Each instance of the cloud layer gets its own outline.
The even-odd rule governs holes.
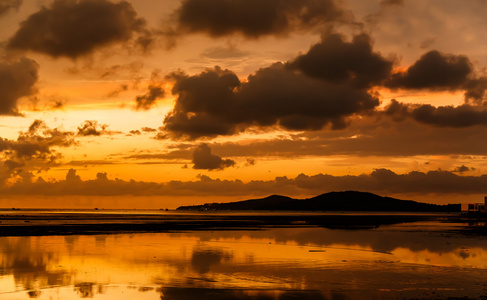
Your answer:
[[[108,178],[106,173],[98,173],[95,180],[82,180],[72,168],[67,174],[65,180],[47,182],[40,177],[33,181],[20,181],[10,186],[1,186],[0,191],[5,195],[97,195],[101,196],[132,195],[144,196],[165,195],[181,196],[188,195],[211,196],[238,196],[245,195],[252,196],[257,195],[261,196],[272,194],[279,190],[279,194],[294,195],[301,195],[305,194],[314,195],[331,191],[353,190],[373,192],[383,194],[401,194],[408,195],[433,193],[446,194],[452,193],[461,194],[487,194],[487,175],[475,176],[461,176],[449,171],[412,172],[404,174],[399,174],[387,169],[378,169],[369,174],[353,176],[336,176],[325,174],[310,175],[300,174],[294,178],[280,177],[268,181],[256,180],[245,183],[239,180],[225,180],[215,179],[202,175],[197,181],[171,181],[163,183],[128,181],[117,179],[112,180]]]
[[[181,34],[188,33],[205,33],[214,37],[220,37],[235,34],[240,34],[248,38],[256,38],[267,35],[281,35],[297,29],[308,28],[339,19],[342,15],[341,11],[332,0],[269,0],[265,1],[253,0],[184,0],[174,14],[173,18],[176,23],[176,32]]]
[[[0,153],[3,157],[3,163],[0,167],[0,185],[3,184],[12,176],[18,175],[22,177],[24,182],[29,181],[33,176],[31,171],[36,170],[47,170],[50,166],[55,165],[62,156],[55,148],[64,147],[68,147],[76,144],[73,133],[61,130],[57,128],[51,129],[42,120],[35,120],[29,127],[27,131],[21,132],[16,140],[5,139],[0,137]]]
[[[139,17],[131,5],[125,1],[114,3],[107,0],[56,0],[48,7],[43,7],[20,24],[20,28],[8,41],[7,48],[21,50],[28,50],[43,53],[53,57],[66,57],[74,59],[88,54],[101,47],[115,43],[129,41],[135,33],[144,31],[145,21]]]

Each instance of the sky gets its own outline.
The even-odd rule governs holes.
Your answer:
[[[0,0],[0,207],[72,208],[175,208],[181,205],[240,200],[276,194],[304,198],[332,191],[355,190],[431,203],[482,202],[487,192],[487,68],[487,7],[483,0],[458,1],[453,0],[139,0]]]

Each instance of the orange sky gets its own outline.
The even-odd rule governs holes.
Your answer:
[[[487,53],[485,25],[486,8],[483,2],[378,0],[374,1],[345,0],[293,1],[154,0],[140,1],[95,0],[41,1],[0,1],[0,153],[0,191],[5,196],[0,206],[71,207],[86,206],[80,197],[95,197],[108,206],[133,207],[134,203],[115,204],[109,197],[149,197],[142,207],[173,207],[193,201],[200,203],[214,196],[226,201],[278,194],[305,197],[336,190],[358,190],[422,201],[440,203],[480,201],[487,192],[484,176],[487,172],[486,155],[487,112],[485,105]],[[38,202],[35,197],[53,199]]]

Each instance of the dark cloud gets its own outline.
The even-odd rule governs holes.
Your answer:
[[[347,120],[351,115],[372,112],[379,104],[379,100],[368,92],[370,87],[379,84],[391,74],[392,62],[373,52],[370,39],[367,35],[363,34],[354,37],[351,42],[346,42],[342,36],[337,34],[327,34],[318,45],[313,45],[308,52],[287,63],[276,63],[268,67],[260,69],[241,82],[234,72],[216,67],[192,76],[180,72],[168,75],[167,79],[175,82],[171,93],[177,97],[174,109],[166,116],[162,130],[158,135],[157,139],[167,139],[167,137],[196,139],[202,137],[210,137],[236,134],[251,128],[266,130],[272,127],[279,127],[289,130],[319,130],[327,126],[333,129],[342,129],[348,126]]]
[[[18,9],[21,5],[22,4],[22,0],[0,0],[0,16],[1,16],[14,9]]]
[[[470,171],[473,171],[477,169],[473,167],[471,168],[464,165],[462,165],[455,168],[455,169],[450,172],[457,173],[462,173]]]
[[[240,34],[248,38],[256,38],[267,35],[281,35],[302,28],[308,28],[339,19],[342,15],[341,11],[332,0],[269,0],[265,1],[255,0],[184,0],[174,14],[175,30],[176,34],[193,33],[205,33],[214,37],[218,37],[235,34]]]
[[[52,165],[57,164],[62,155],[53,148],[68,147],[76,144],[73,133],[61,130],[57,128],[51,129],[41,120],[35,120],[29,127],[27,131],[21,132],[16,140],[12,140],[0,138],[0,152],[3,156],[3,164],[0,168],[0,184],[12,176],[20,176],[24,181],[32,178],[30,171],[35,170],[46,170]],[[2,171],[2,167],[7,168]]]
[[[487,141],[484,137],[487,133],[487,126],[476,126],[460,129],[453,127],[438,127],[418,122],[408,117],[399,123],[387,117],[382,117],[377,121],[377,116],[355,117],[347,129],[339,131],[331,131],[327,130],[292,134],[291,136],[268,139],[247,140],[243,143],[236,142],[212,143],[208,145],[217,153],[224,153],[226,157],[234,159],[238,157],[247,158],[270,157],[280,157],[289,159],[307,156],[326,157],[335,156],[348,156],[346,165],[353,165],[355,161],[360,164],[362,159],[357,157],[368,157],[373,161],[375,157],[399,157],[429,155],[442,155],[446,156],[457,155],[473,155],[484,156],[487,148]],[[381,160],[387,161],[387,159],[380,159],[377,163],[381,164]]]
[[[311,47],[307,53],[299,56],[288,66],[301,71],[310,77],[319,78],[334,82],[349,81],[360,87],[380,84],[384,79],[388,78],[392,69],[393,62],[383,57],[378,53],[373,52],[370,37],[365,34],[356,35],[351,42],[344,41],[344,37],[338,34],[328,34],[323,37],[321,42]]]
[[[174,109],[165,117],[163,129],[175,137],[195,138],[234,134],[253,126],[266,127],[278,126],[290,130],[318,130],[329,124],[333,129],[340,129],[346,127],[346,117],[354,114],[373,110],[379,103],[378,99],[372,96],[364,89],[357,89],[350,82],[330,83],[319,79],[311,78],[299,72],[294,71],[279,62],[270,67],[261,69],[249,77],[247,82],[241,83],[237,76],[231,71],[218,68],[208,69],[200,74],[193,76],[178,73],[171,76],[175,83],[172,93],[178,97]]]
[[[417,121],[441,127],[456,127],[458,128],[479,125],[487,126],[487,111],[486,107],[477,107],[464,104],[466,105],[455,106],[445,106],[435,107],[431,105],[422,105],[412,110],[412,117]]]
[[[223,169],[227,167],[235,166],[235,161],[228,159],[223,159],[219,156],[212,154],[210,147],[206,144],[201,144],[194,150],[193,155],[193,159],[192,161],[194,165],[193,168],[196,169],[203,169],[210,170]]]
[[[164,89],[162,87],[162,82],[159,77],[159,72],[156,71],[152,73],[150,81],[148,86],[148,90],[146,94],[137,96],[135,99],[136,104],[135,109],[138,110],[148,110],[152,108],[155,104],[156,100],[160,99],[164,97],[165,93]]]
[[[442,90],[455,90],[462,89],[471,76],[473,71],[473,65],[467,57],[462,55],[456,55],[446,54],[433,50],[421,56],[421,58],[412,65],[404,72],[394,73],[385,85],[390,88]]]
[[[46,54],[55,57],[68,57],[74,59],[91,53],[98,48],[115,43],[129,41],[136,32],[144,32],[145,21],[139,17],[131,5],[125,1],[114,3],[107,0],[56,0],[48,7],[43,7],[20,24],[20,29],[9,39],[7,47],[11,49],[24,50],[29,50]]]
[[[454,127],[458,128],[474,126],[478,125],[485,126],[487,125],[487,105],[476,106],[467,104],[456,106],[441,106],[437,107],[427,104],[405,104],[392,100],[390,104],[385,108],[385,113],[391,116],[395,121],[403,121],[407,116],[419,122],[440,127]]]
[[[487,175],[473,176],[462,176],[446,171],[419,172],[415,171],[404,174],[399,174],[387,169],[378,169],[369,174],[336,176],[321,173],[313,175],[300,174],[294,178],[278,177],[272,180],[256,180],[245,183],[240,180],[227,180],[215,179],[202,175],[196,181],[171,181],[163,183],[128,181],[117,179],[112,180],[107,178],[106,173],[100,173],[95,180],[84,180],[72,169],[67,172],[66,180],[52,181],[48,182],[42,179],[24,182],[19,181],[9,186],[0,186],[0,192],[4,195],[14,194],[27,195],[100,195],[108,196],[123,195],[137,195],[141,196],[158,195],[173,195],[226,196],[260,196],[278,193],[286,195],[315,195],[331,191],[355,190],[378,193],[382,195],[393,194],[413,195],[433,193],[448,195],[453,193],[460,194],[487,194]]]
[[[466,82],[465,85],[465,101],[466,103],[470,103],[478,105],[478,104],[482,104],[485,99],[485,92],[487,88],[487,77],[481,77],[473,79],[472,79]]]
[[[103,134],[107,134],[109,132],[105,129],[109,126],[106,124],[99,124],[98,121],[94,120],[85,120],[77,129],[77,135],[80,136],[99,136]]]
[[[29,127],[26,132],[20,132],[16,141],[9,142],[9,148],[15,152],[15,155],[19,158],[44,158],[48,155],[52,154],[51,147],[57,146],[58,147],[68,147],[75,144],[72,132],[63,131],[57,128],[51,129],[41,120],[35,120]]]
[[[237,104],[233,90],[240,85],[240,81],[235,73],[215,67],[217,68],[207,70],[195,76],[190,76],[180,73],[170,75],[175,82],[174,86],[171,93],[178,96],[174,109],[165,117],[164,124],[164,129],[179,136],[187,135],[193,138],[204,136],[231,134],[235,131],[235,123],[239,121],[231,119]]]
[[[33,60],[26,58],[21,58],[17,60],[9,62],[4,61],[0,61],[0,115],[19,115],[17,106],[19,98],[36,93],[35,85],[38,79],[38,73],[39,65]]]
[[[163,98],[165,93],[163,88],[161,86],[150,84],[148,87],[148,91],[146,94],[137,96],[135,100],[136,102],[136,110],[148,110],[152,108],[155,103],[155,101],[161,98]]]

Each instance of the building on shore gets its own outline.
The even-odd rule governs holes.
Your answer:
[[[484,203],[462,203],[461,206],[461,210],[462,214],[487,214],[487,196],[485,197],[484,198]]]

